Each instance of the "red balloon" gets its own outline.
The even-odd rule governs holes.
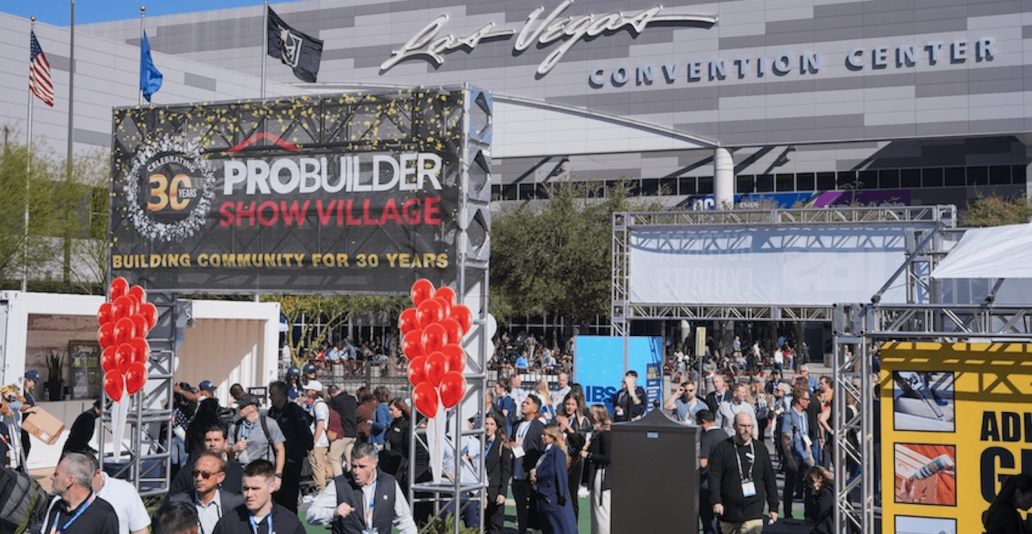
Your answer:
[[[404,355],[410,360],[412,360],[419,356],[426,355],[422,343],[422,330],[413,330],[404,336],[402,343],[402,350]]]
[[[432,298],[435,292],[433,284],[428,279],[420,279],[413,283],[410,291],[410,295],[414,306],[418,308],[421,303],[426,300]]]
[[[142,304],[142,303],[146,302],[146,291],[141,287],[137,285],[128,288],[127,295],[135,297],[138,302]]]
[[[104,349],[102,353],[102,369],[106,372],[113,370],[117,370],[116,351],[116,347],[112,345]]]
[[[436,388],[428,382],[423,382],[413,388],[412,397],[413,404],[419,412],[427,417],[432,418],[436,416],[439,408],[439,403],[438,394]]]
[[[471,311],[466,305],[457,305],[452,307],[450,315],[451,318],[456,320],[461,326],[464,334],[469,332],[473,323],[473,316]]]
[[[139,314],[144,317],[147,323],[147,329],[148,331],[155,326],[157,319],[157,310],[155,305],[151,303],[143,303],[140,307]]]
[[[434,295],[434,298],[443,298],[449,306],[455,305],[456,295],[455,291],[451,288],[447,286],[442,286],[444,287],[439,288]]]
[[[109,302],[103,302],[100,307],[97,315],[98,323],[101,326],[112,321],[113,320],[112,309],[112,304]]]
[[[129,288],[128,282],[122,277],[118,277],[113,279],[110,285],[109,298],[110,301],[114,301],[118,298],[126,294]]]
[[[125,317],[115,322],[113,332],[116,345],[121,345],[127,343],[137,336],[135,330],[136,328],[135,323],[129,317]]]
[[[418,322],[416,318],[416,312],[415,308],[407,308],[399,315],[398,324],[399,329],[403,336],[409,332],[418,328]]]
[[[427,325],[439,322],[445,318],[444,309],[440,301],[433,299],[429,299],[422,302],[416,309],[416,317],[420,328],[425,328]]]
[[[438,351],[431,354],[426,358],[425,369],[427,381],[437,387],[444,375],[450,371],[449,363],[447,358],[442,352]]]
[[[436,297],[432,299],[440,303],[443,311],[443,315],[442,320],[450,315],[450,311],[453,304],[446,299]]]
[[[449,343],[458,343],[462,340],[464,332],[458,321],[450,317],[447,317],[439,323],[447,333],[447,338]]]
[[[150,349],[148,341],[142,337],[137,337],[133,339],[129,343],[133,350],[133,356],[132,361],[137,363],[146,364],[150,356]]]
[[[138,310],[139,305],[134,298],[126,295],[124,295],[113,301],[112,312],[113,316],[116,321],[122,318],[128,318],[135,314]]]
[[[426,381],[425,365],[426,357],[424,356],[419,356],[411,360],[408,369],[408,377],[412,385],[416,386]]]
[[[104,390],[113,401],[118,402],[121,400],[123,391],[123,375],[116,369],[105,372],[103,383]]]
[[[128,368],[125,373],[125,382],[126,392],[130,395],[134,394],[141,390],[145,384],[147,379],[147,373],[143,364],[138,362],[133,362]]]
[[[460,403],[465,394],[467,382],[461,373],[454,371],[446,373],[442,379],[439,387],[439,391],[441,402],[445,409],[449,409]]]
[[[425,353],[429,354],[439,350],[448,344],[449,338],[444,326],[439,323],[434,323],[425,327],[422,331],[421,341]]]
[[[135,327],[135,333],[137,337],[143,336],[145,337],[148,330],[147,325],[146,319],[139,312],[130,318],[133,322]]]
[[[441,351],[446,357],[448,359],[450,370],[461,373],[465,370],[466,356],[465,351],[457,344],[453,343],[444,347]]]
[[[114,331],[115,323],[110,322],[101,326],[98,332],[98,341],[102,348],[106,349],[115,345],[115,338]]]
[[[134,349],[128,342],[120,345],[116,348],[115,354],[115,358],[117,365],[117,369],[120,373],[124,374],[128,368],[133,362],[133,356]]]

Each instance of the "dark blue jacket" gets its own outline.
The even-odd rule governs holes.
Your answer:
[[[543,532],[555,534],[576,534],[578,530],[572,507],[572,498],[569,492],[569,488],[565,453],[558,447],[552,446],[547,448],[536,468],[537,492],[536,498],[539,517]]]

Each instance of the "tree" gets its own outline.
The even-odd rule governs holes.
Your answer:
[[[501,320],[507,317],[522,315],[549,315],[571,318],[575,323],[584,324],[593,316],[609,314],[611,291],[612,212],[631,209],[627,201],[627,189],[621,186],[608,191],[606,199],[587,199],[588,195],[583,186],[563,182],[555,187],[548,201],[529,201],[504,211],[493,218],[490,278],[492,313]]]
[[[1032,203],[1026,198],[1022,196],[1009,198],[997,197],[985,197],[977,199],[974,203],[969,203],[966,209],[961,214],[960,219],[963,227],[984,227],[1028,223],[1032,218]]]

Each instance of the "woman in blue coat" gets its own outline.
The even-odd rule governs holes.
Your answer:
[[[569,492],[567,469],[567,459],[560,426],[556,421],[546,424],[542,436],[547,449],[531,472],[531,478],[537,488],[536,497],[539,521],[544,534],[576,534],[578,530],[572,507],[572,497]]]

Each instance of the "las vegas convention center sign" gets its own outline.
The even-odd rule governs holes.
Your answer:
[[[778,77],[818,74],[823,63],[829,60],[842,63],[851,71],[911,68],[920,62],[934,66],[944,62],[957,63],[991,61],[996,53],[996,39],[992,36],[981,36],[976,39],[935,39],[895,45],[881,44],[854,47],[843,55],[831,59],[819,51],[792,52],[788,51],[759,55],[677,60],[663,63],[596,65],[589,70],[586,82],[593,88],[660,83],[672,84],[684,82],[719,81],[729,78],[762,78],[770,74]],[[445,32],[450,18],[443,14],[433,19],[380,65],[383,73],[402,62],[421,58],[438,67],[446,62],[446,54],[460,49],[472,54],[483,41],[513,40],[513,52],[520,53],[534,47],[549,52],[537,68],[536,76],[543,77],[553,70],[570,50],[582,42],[624,30],[640,35],[654,26],[657,32],[668,26],[682,26],[709,29],[718,23],[718,16],[674,13],[660,5],[634,13],[615,12],[577,15],[568,13],[574,0],[565,0],[546,15],[544,6],[533,11],[519,28],[504,28],[491,21],[465,36]]]

